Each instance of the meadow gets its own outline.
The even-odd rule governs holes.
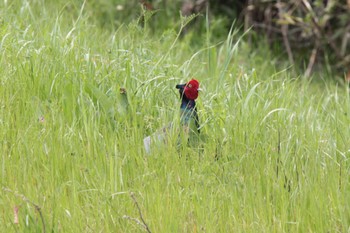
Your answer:
[[[255,50],[244,40],[244,36],[233,28],[222,41],[213,41],[210,26],[202,36],[189,32],[185,37],[181,37],[181,28],[191,20],[178,17],[176,25],[155,33],[147,26],[147,21],[135,20],[115,28],[100,25],[88,1],[77,3],[34,1],[5,1],[0,2],[0,157],[0,232],[350,232],[349,142],[350,104],[348,91],[345,85],[332,81],[331,72],[327,69],[317,74],[317,80],[303,78],[263,46]],[[186,81],[193,77],[199,80],[203,89],[197,101],[202,132],[202,141],[193,147],[184,145],[179,149],[175,142],[154,147],[151,154],[144,153],[143,138],[170,122],[179,127],[179,99],[175,85]],[[119,87],[125,87],[130,105],[128,111],[121,111]],[[176,141],[176,135],[169,135]]]

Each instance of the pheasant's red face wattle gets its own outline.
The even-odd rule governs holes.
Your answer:
[[[193,100],[197,99],[198,95],[199,83],[196,79],[191,79],[186,85],[184,89],[184,93],[187,98],[191,100]]]

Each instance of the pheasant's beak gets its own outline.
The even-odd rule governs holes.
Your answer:
[[[177,87],[175,88],[180,89],[184,89],[186,85],[187,84],[179,84],[175,86]]]
[[[203,89],[201,88],[196,89],[199,91],[203,91]]]

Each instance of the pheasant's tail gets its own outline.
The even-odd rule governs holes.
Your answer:
[[[153,146],[153,144],[167,144],[167,142],[169,135],[171,128],[172,130],[173,125],[174,124],[170,123],[169,124],[163,127],[152,134],[144,138],[143,141],[144,147],[147,154],[150,154]]]

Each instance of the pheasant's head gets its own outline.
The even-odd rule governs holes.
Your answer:
[[[199,82],[195,79],[191,79],[190,81],[185,84],[180,84],[176,85],[176,88],[179,89],[180,97],[183,98],[184,96],[188,99],[190,100],[194,100],[197,99],[198,95],[199,87]]]
[[[121,94],[126,94],[126,89],[122,87],[119,89],[120,93]]]

